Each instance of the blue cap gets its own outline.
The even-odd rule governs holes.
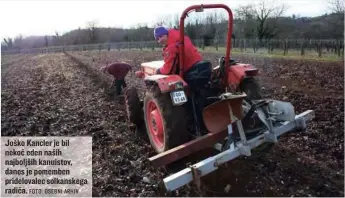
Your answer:
[[[164,35],[168,35],[168,31],[165,27],[161,26],[157,27],[154,29],[154,36],[156,40],[160,37]]]

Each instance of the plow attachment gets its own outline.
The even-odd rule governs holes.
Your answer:
[[[169,192],[177,189],[193,181],[198,182],[199,178],[208,174],[218,169],[219,166],[238,157],[242,155],[249,156],[251,155],[251,150],[266,142],[276,142],[277,138],[285,133],[301,129],[305,129],[306,125],[305,121],[311,120],[314,116],[314,111],[308,110],[296,116],[294,121],[288,121],[281,124],[281,126],[273,128],[273,131],[270,132],[269,130],[258,136],[254,138],[249,140],[244,144],[241,142],[233,143],[230,148],[214,156],[199,162],[174,174],[167,177],[163,180],[166,188]],[[221,148],[221,145],[217,144],[215,147]]]
[[[208,147],[213,147],[221,152],[214,156],[208,158],[165,178],[164,183],[167,190],[172,191],[192,182],[196,184],[200,184],[200,177],[204,176],[218,169],[219,166],[232,160],[242,155],[247,156],[251,156],[251,150],[267,142],[274,143],[278,142],[278,137],[288,132],[297,131],[306,131],[306,122],[314,118],[314,110],[308,110],[298,115],[297,116],[291,103],[274,100],[264,100],[260,101],[246,109],[243,100],[246,95],[228,95],[224,94],[220,101],[214,103],[205,108],[203,113],[204,121],[209,133],[194,140],[155,156],[148,159],[156,166],[163,166]],[[250,138],[241,123],[246,124],[245,120],[248,119],[248,115],[252,117],[256,116],[261,122],[265,128],[254,136]]]

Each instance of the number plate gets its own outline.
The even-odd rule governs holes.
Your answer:
[[[173,103],[173,105],[179,105],[183,104],[187,102],[187,98],[184,91],[177,91],[169,93],[171,94],[171,98]]]

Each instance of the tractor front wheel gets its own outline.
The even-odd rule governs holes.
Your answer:
[[[147,92],[144,101],[144,117],[147,131],[151,144],[157,153],[161,153],[175,147],[180,145],[188,141],[186,113],[184,106],[173,106],[169,93],[162,94],[158,87],[154,87],[154,88]]]

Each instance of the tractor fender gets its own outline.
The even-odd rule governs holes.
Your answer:
[[[161,93],[165,93],[173,91],[179,89],[183,89],[187,87],[189,85],[178,75],[164,75],[159,74],[155,75],[145,76],[144,81],[146,85],[147,86],[158,85],[159,89],[160,89]]]

